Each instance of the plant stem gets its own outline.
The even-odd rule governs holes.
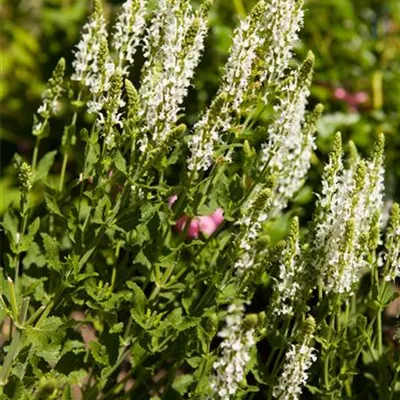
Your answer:
[[[35,172],[36,167],[37,163],[39,147],[40,146],[41,138],[40,136],[37,136],[34,148],[32,162],[32,171]]]
[[[61,192],[63,189],[64,182],[66,169],[68,160],[68,154],[66,151],[63,157],[62,167],[61,171],[61,175],[59,185],[59,191]]]
[[[64,184],[65,175],[68,159],[69,158],[68,149],[69,144],[68,144],[65,151],[63,158],[61,173],[59,185],[59,191],[62,192]],[[73,116],[71,122],[71,126],[72,126],[76,125],[78,112],[74,110]],[[81,97],[81,92],[79,92],[77,99],[78,103],[80,101]]]

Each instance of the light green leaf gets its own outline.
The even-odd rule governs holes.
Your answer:
[[[94,341],[91,341],[89,345],[90,350],[91,354],[96,362],[99,364],[104,365],[109,365],[109,358],[107,352],[107,348],[99,343]]]
[[[57,241],[52,237],[45,233],[41,233],[45,250],[45,256],[48,264],[50,268],[57,270],[55,271],[60,271],[61,269],[61,264],[59,258],[59,245]]]
[[[38,181],[47,177],[51,168],[54,163],[55,157],[57,153],[57,151],[55,150],[48,153],[44,156],[42,158],[39,163],[34,175],[34,182]]]
[[[24,235],[19,246],[19,250],[20,252],[27,251],[31,246],[40,225],[40,219],[38,216],[30,225],[28,229],[28,234]]]
[[[116,168],[121,172],[125,174],[126,174],[126,162],[124,158],[120,152],[118,151],[117,151],[114,158],[114,163]]]

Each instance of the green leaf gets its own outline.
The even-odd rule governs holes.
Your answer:
[[[119,151],[117,151],[114,158],[114,162],[115,166],[118,170],[124,174],[126,174],[126,161],[122,155]]]
[[[31,246],[40,225],[40,219],[38,216],[30,225],[28,229],[28,234],[24,235],[19,246],[19,251],[22,252],[27,251]]]
[[[4,229],[8,239],[9,239],[10,243],[11,250],[15,253],[17,252],[17,236],[18,230],[19,220],[13,209],[9,208],[11,209],[8,209],[4,216],[3,221],[1,225]]]
[[[61,346],[63,338],[65,334],[65,329],[63,329],[63,322],[59,317],[51,316],[40,322],[34,327],[27,327],[25,331],[26,333],[26,342],[31,345],[31,352],[37,357],[41,357],[52,367],[54,367],[62,355],[61,350],[62,346]]]
[[[94,359],[98,364],[105,365],[105,366],[109,365],[109,359],[106,347],[98,342],[93,341],[89,343],[90,352]]]
[[[147,307],[148,301],[144,293],[140,287],[134,282],[132,281],[128,281],[127,284],[128,288],[130,288],[133,292],[133,297],[134,307],[135,311],[142,315],[144,315]]]
[[[185,395],[194,379],[193,375],[186,374],[182,374],[182,375],[177,376],[174,380],[172,384],[172,388],[176,390],[180,395]]]
[[[49,267],[57,271],[61,271],[61,263],[59,259],[59,245],[57,241],[52,237],[45,233],[41,233],[42,238],[45,251],[45,255],[47,263],[48,263]]]
[[[64,127],[64,130],[62,138],[62,148],[63,152],[68,151],[68,149],[76,143],[76,125],[69,125]]]
[[[55,150],[48,153],[44,156],[42,158],[39,163],[34,175],[34,182],[38,181],[47,177],[51,168],[54,163],[55,157],[57,153],[57,151]]]
[[[111,207],[111,202],[108,196],[106,194],[97,204],[95,209],[94,216],[91,222],[95,222],[99,224],[104,224],[107,214]]]
[[[34,241],[28,249],[25,256],[22,261],[24,268],[28,269],[31,265],[35,265],[38,267],[42,267],[46,264],[46,260],[42,253],[39,245],[35,242]]]
[[[59,216],[63,218],[64,219],[65,217],[61,212],[57,203],[54,197],[47,193],[45,193],[45,199],[47,210],[51,213]]]

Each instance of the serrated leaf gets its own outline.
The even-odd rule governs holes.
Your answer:
[[[131,281],[128,281],[127,284],[128,287],[133,290],[133,305],[130,310],[133,320],[140,326],[144,329],[148,329],[148,325],[149,321],[147,315],[145,315],[145,311],[147,307],[147,299],[140,287],[135,283]]]
[[[110,210],[111,206],[111,202],[107,195],[105,195],[97,204],[95,209],[94,216],[92,220],[92,222],[97,222],[95,223],[101,224],[105,223],[105,218],[108,211]]]
[[[34,264],[38,267],[42,267],[46,264],[46,260],[42,253],[40,248],[38,244],[34,241],[28,249],[25,256],[22,261],[24,268],[28,268],[32,265]]]
[[[24,235],[19,246],[19,250],[20,252],[27,251],[31,246],[40,225],[40,219],[38,216],[30,225],[28,229],[28,231],[26,235]]]
[[[65,216],[62,213],[54,197],[46,193],[45,194],[45,199],[47,210],[51,213],[59,216],[63,218],[64,220]]]
[[[61,263],[59,259],[59,245],[57,241],[52,237],[45,233],[41,233],[42,238],[45,251],[45,257],[49,267],[57,271],[61,271]]]
[[[38,181],[47,177],[51,168],[54,163],[55,157],[57,153],[57,151],[55,150],[50,152],[43,156],[38,165],[34,175],[34,182]]]
[[[207,354],[209,351],[210,338],[209,337],[201,325],[198,325],[197,328],[197,336],[200,341],[203,353]]]
[[[109,359],[106,347],[98,342],[93,341],[89,343],[90,352],[94,359],[97,363],[105,366],[109,365]]]
[[[39,322],[35,327],[27,327],[25,331],[27,343],[31,344],[31,352],[37,357],[41,357],[53,368],[61,357],[61,344],[66,330],[62,328],[63,324],[61,319],[55,316],[46,318],[44,321]]]

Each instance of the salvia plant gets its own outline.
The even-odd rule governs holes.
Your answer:
[[[396,322],[384,316],[386,307],[396,298],[395,282],[400,276],[400,207],[384,199],[384,134],[379,135],[369,159],[361,157],[351,142],[343,151],[340,132],[335,137],[321,180],[313,215],[308,224],[296,215],[284,240],[272,240],[269,233],[304,184],[316,149],[316,124],[323,106],[308,107],[314,60],[312,52],[300,63],[292,58],[303,20],[303,0],[260,0],[233,33],[230,54],[221,73],[220,88],[192,125],[185,120],[185,102],[205,45],[212,2],[207,0],[196,9],[188,0],[160,0],[154,5],[142,0],[126,0],[110,28],[100,0],[96,0],[70,61],[58,61],[34,118],[32,133],[37,139],[31,160],[13,157],[20,188],[20,202],[9,208],[2,222],[4,237],[1,271],[2,366],[0,372],[1,399],[281,399],[400,399],[400,360]],[[59,137],[60,148],[43,154],[47,136]],[[62,109],[66,119],[63,133],[52,123]],[[141,74],[132,77],[134,63]]]

